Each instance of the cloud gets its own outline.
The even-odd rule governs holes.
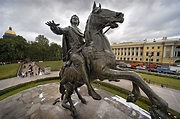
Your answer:
[[[41,34],[48,38],[51,42],[55,42],[61,45],[61,37],[54,34],[50,31],[49,27],[44,24],[51,19],[60,24],[61,27],[65,27],[71,24],[69,22],[71,16],[74,14],[78,15],[80,19],[80,28],[83,32],[89,15],[92,9],[92,6],[94,1],[90,0],[85,1],[83,0],[22,0],[0,0],[0,33],[1,37],[10,25],[16,33],[24,37],[28,40],[33,41],[37,36]],[[111,43],[117,42],[134,41],[142,41],[145,39],[156,39],[164,37],[162,36],[173,37],[180,37],[180,23],[179,25],[180,17],[180,11],[179,7],[180,5],[180,1],[176,0],[130,0],[110,0],[99,0],[95,3],[101,3],[103,9],[105,8],[117,11],[122,11],[125,15],[125,19],[124,23],[120,24],[118,28],[109,30],[106,34],[109,39]]]

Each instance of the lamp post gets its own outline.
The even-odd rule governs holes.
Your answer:
[[[150,70],[150,63],[152,56],[152,54],[147,55],[149,56],[149,72]]]

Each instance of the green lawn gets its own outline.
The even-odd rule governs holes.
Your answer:
[[[43,62],[36,62],[43,68],[48,66],[51,67],[51,71],[59,71],[62,66],[64,65],[63,61],[47,61]]]
[[[180,80],[171,78],[169,77],[163,77],[147,74],[141,73],[137,73],[140,74],[143,78],[150,79],[150,83],[153,83],[161,85],[162,84],[167,87],[168,87],[180,90]]]
[[[5,65],[0,65],[0,80],[3,79],[10,78],[11,77],[15,77],[17,75],[18,69],[20,65],[21,64],[7,64]]]

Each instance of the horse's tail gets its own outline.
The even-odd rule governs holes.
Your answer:
[[[61,95],[61,99],[62,101],[65,94],[65,88],[63,84],[61,83],[65,69],[65,66],[63,66],[60,71],[59,74],[60,84],[59,91]]]
[[[65,94],[65,88],[63,84],[61,82],[60,85],[59,90],[62,95],[61,94],[61,99],[62,101]]]

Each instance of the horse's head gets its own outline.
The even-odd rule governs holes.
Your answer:
[[[94,25],[96,25],[98,27],[103,28],[107,26],[110,26],[112,28],[117,28],[118,26],[117,22],[118,23],[123,23],[124,19],[124,14],[120,12],[117,12],[106,9],[102,9],[100,3],[98,7],[97,7],[95,2],[94,1],[93,9],[91,15],[91,19]]]

